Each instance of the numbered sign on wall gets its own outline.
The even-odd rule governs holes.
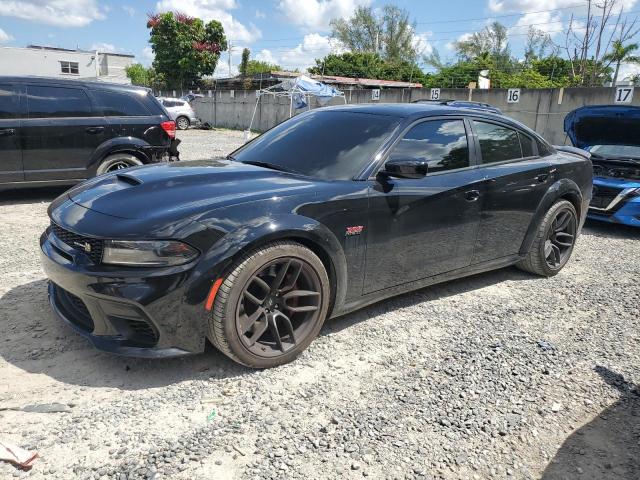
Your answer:
[[[380,90],[378,89],[373,89],[371,92],[371,97],[372,101],[379,101],[380,99]]]
[[[507,102],[510,103],[519,103],[520,97],[520,89],[509,89],[508,91]]]
[[[436,101],[440,100],[440,89],[438,88],[432,88],[431,91],[430,95],[430,99]]]
[[[615,103],[631,103],[633,99],[634,87],[617,87],[615,93]]]

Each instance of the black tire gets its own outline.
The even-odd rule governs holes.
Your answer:
[[[183,116],[179,116],[176,120],[176,128],[180,130],[184,130],[188,129],[190,125],[190,121],[188,117]]]
[[[236,262],[218,290],[209,322],[209,339],[215,347],[234,361],[253,368],[269,368],[287,363],[295,359],[317,336],[327,315],[330,296],[329,278],[321,261],[312,251],[300,244],[290,241],[276,241],[245,254]],[[263,289],[265,300],[259,305],[247,300],[251,288],[255,288],[255,284]],[[317,306],[314,311],[283,314],[290,309],[308,309]],[[314,305],[297,305],[291,307],[285,304],[293,299],[297,302],[310,302]],[[295,295],[285,300],[288,294],[283,292],[297,293],[302,292],[306,296]],[[254,304],[258,306],[251,316],[248,311]],[[319,290],[312,297],[307,295],[314,289]],[[274,295],[280,298],[280,305],[273,299]],[[289,335],[277,335],[278,339],[273,341],[279,331]],[[266,276],[271,271],[273,278]],[[240,328],[248,324],[251,328]],[[257,320],[250,321],[257,314]],[[290,341],[285,350],[286,340]],[[288,284],[291,280],[291,291]],[[303,287],[308,284],[313,287]]]
[[[129,168],[135,166],[143,165],[143,161],[132,155],[124,153],[110,155],[103,159],[98,166],[96,173],[96,176],[118,170]]]
[[[528,255],[517,264],[518,268],[541,276],[550,277],[559,273],[568,261],[574,248],[578,230],[578,218],[575,208],[572,203],[566,200],[558,200],[546,213],[539,227]]]

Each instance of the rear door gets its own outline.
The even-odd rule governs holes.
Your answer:
[[[537,141],[521,130],[493,121],[475,119],[470,122],[473,128],[479,154],[478,159],[484,182],[482,188],[482,217],[479,227],[472,264],[510,256],[518,253],[534,214],[552,179],[550,157],[543,152],[539,152]]]
[[[21,128],[20,99],[16,85],[8,83],[0,83],[0,183],[18,182],[24,180],[24,175],[22,161],[22,155],[20,141]]]
[[[87,169],[93,153],[98,146],[108,138],[107,123],[104,117],[94,112],[91,102],[84,88],[77,86],[44,85],[35,83],[26,85],[26,100],[27,118],[23,120],[22,136],[23,158],[25,180],[30,181],[62,180],[87,178],[88,174]]]

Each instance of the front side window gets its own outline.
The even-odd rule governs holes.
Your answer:
[[[60,62],[61,66],[61,71],[62,73],[71,74],[79,74],[79,63],[77,62],[62,61]]]
[[[29,118],[73,117],[86,117],[93,116],[91,105],[89,99],[83,89],[61,87],[35,86],[29,85],[27,88],[27,96],[28,114]]]
[[[391,152],[390,159],[419,159],[428,161],[428,173],[433,173],[462,168],[469,166],[469,151],[465,127],[463,120],[435,120],[420,123],[409,130]]]
[[[490,123],[474,121],[475,129],[480,145],[482,160],[483,164],[500,162],[522,158],[522,152],[517,130]]]
[[[18,118],[18,97],[14,91],[11,85],[5,84],[0,84],[0,119],[9,119]]]
[[[374,114],[335,110],[336,111],[314,111],[302,114],[280,124],[231,154],[233,158],[240,162],[269,164],[275,168],[326,180],[350,180],[371,163],[377,151],[398,125],[400,120],[396,117]]]
[[[91,93],[96,103],[96,108],[106,116],[147,116],[151,114],[138,99],[133,95],[102,90],[92,90]]]

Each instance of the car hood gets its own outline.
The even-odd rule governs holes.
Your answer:
[[[626,106],[585,106],[571,112],[565,117],[564,126],[564,131],[576,147],[587,150],[594,145],[619,145],[640,146],[640,107]]]
[[[67,195],[74,202],[88,209],[110,216],[124,219],[185,218],[228,205],[249,202],[277,196],[282,197],[314,190],[316,183],[308,178],[226,160],[171,163],[133,168],[97,177],[70,190]]]

